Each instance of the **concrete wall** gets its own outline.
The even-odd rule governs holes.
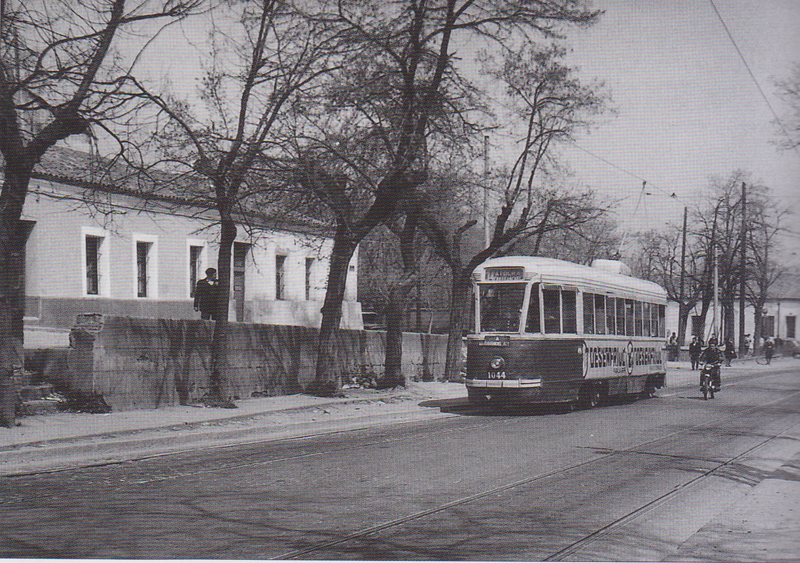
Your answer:
[[[212,322],[118,317],[85,317],[72,333],[69,355],[69,387],[74,390],[100,393],[115,410],[150,408],[191,402],[199,399],[208,391],[210,370],[210,348],[213,326]],[[234,323],[230,325],[228,364],[225,369],[225,396],[245,398],[256,392],[271,395],[299,393],[314,379],[317,329],[307,327],[260,325]],[[346,377],[372,377],[382,375],[386,333],[375,331],[341,330],[339,334],[339,355],[335,360]],[[426,368],[435,379],[443,376],[446,345],[445,336],[405,333],[404,338],[403,373],[407,378],[422,377]]]
[[[26,296],[26,325],[55,328],[72,328],[78,315],[88,313],[97,313],[105,315],[157,319],[174,319],[193,320],[199,318],[199,313],[193,310],[193,301],[148,300],[101,298],[69,298]],[[321,323],[321,308],[324,301],[292,301],[286,300],[276,301],[265,298],[257,298],[245,302],[245,315],[244,322],[249,323],[319,327]],[[356,301],[343,301],[340,328],[360,330],[364,327],[360,303]],[[231,310],[230,315],[231,323],[235,318],[235,313]]]

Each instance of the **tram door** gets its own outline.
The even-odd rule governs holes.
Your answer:
[[[244,322],[245,284],[246,257],[250,249],[250,245],[245,243],[234,242],[233,255],[233,296],[235,304],[235,313],[237,322]]]

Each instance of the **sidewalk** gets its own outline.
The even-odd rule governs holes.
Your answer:
[[[440,407],[454,402],[466,404],[466,387],[459,383],[427,382],[410,382],[407,387],[388,390],[360,389],[344,389],[345,398],[321,398],[303,394],[238,400],[236,409],[207,408],[200,406],[173,406],[156,409],[113,412],[106,414],[66,413],[20,417],[16,428],[0,429],[0,476],[110,463],[208,447],[216,447],[246,442],[314,435],[368,427],[388,423],[399,423],[428,418],[454,416],[442,412]]]

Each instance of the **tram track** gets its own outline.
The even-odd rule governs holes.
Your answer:
[[[86,469],[94,469],[132,464],[188,454],[283,442],[306,440],[327,436],[341,435],[364,430],[357,428],[345,428],[347,429],[319,431],[291,437],[275,437],[224,444],[207,444],[192,448],[185,448],[178,451],[169,451],[131,457],[85,463],[78,465],[16,472],[2,475],[0,479],[16,479],[62,473]],[[438,416],[439,420],[458,418],[467,415],[473,415],[485,412],[485,407],[472,405],[464,405],[452,413]],[[269,461],[253,462],[246,465],[213,468],[203,471],[210,473],[235,468],[290,460],[295,458],[288,457]],[[766,374],[762,375],[741,375],[732,380],[727,386],[741,385],[744,381],[773,377],[777,374]],[[508,419],[503,419],[477,424],[475,429],[515,420],[518,416],[506,415]],[[687,388],[685,386],[673,393],[658,394],[662,398],[672,397],[684,393]],[[347,447],[329,451],[341,452],[368,446],[373,444],[365,443],[351,448]],[[420,423],[419,420],[386,423],[392,425]],[[204,472],[185,474],[185,476],[199,475]],[[392,439],[396,441],[406,439],[401,437]],[[5,503],[0,498],[0,507]]]
[[[759,443],[731,458],[722,460],[699,457],[667,455],[642,450],[647,446],[682,435],[700,432],[707,428],[741,418],[746,415],[790,400],[800,393],[798,391],[777,399],[730,414],[730,412],[695,425],[665,433],[625,448],[603,451],[590,459],[557,468],[493,487],[426,509],[360,529],[339,538],[320,542],[274,557],[274,559],[298,559],[418,520],[532,483],[590,466],[617,456],[634,454],[671,457],[714,464],[714,466],[675,489],[653,499],[549,555],[545,560],[561,560],[654,510],[678,495],[697,485],[761,447],[781,437],[798,424],[793,424],[777,433],[738,433],[760,439]],[[420,435],[417,431],[401,436],[359,439],[358,443],[327,447],[323,444],[320,450],[303,452],[199,469],[194,471],[182,471],[120,482],[109,491],[114,491],[164,481],[175,480],[254,467],[337,454],[389,444],[417,440]],[[350,436],[354,430],[341,430],[290,438],[257,440],[246,443],[219,445],[187,451],[167,453],[130,460],[112,462],[105,465],[122,465],[155,460],[169,456],[190,455],[195,451],[221,450],[280,442],[301,442],[325,435]],[[502,425],[514,425],[530,419],[524,416],[499,414],[491,420],[472,421],[469,425],[458,425],[425,432],[426,437]],[[0,505],[9,505],[22,499],[6,497],[0,500]],[[40,499],[63,497],[65,492],[60,491],[51,495],[36,495]],[[31,472],[14,477],[35,477],[49,472]],[[455,414],[438,418],[444,420],[460,417]]]
[[[590,459],[495,487],[451,501],[435,507],[361,529],[340,538],[317,543],[303,548],[283,553],[269,559],[278,560],[294,560],[360,539],[393,528],[529,484],[592,465],[616,456],[634,454],[657,456],[662,454],[638,450],[644,447],[687,433],[696,432],[703,428],[741,418],[746,415],[768,406],[789,400],[800,393],[798,391],[785,397],[747,409],[735,415],[722,417],[644,441],[627,448],[609,451]],[[724,461],[712,460],[686,456],[677,456],[682,459],[715,463],[713,467],[683,484],[651,500],[602,527],[587,534],[563,548],[541,559],[547,561],[557,561],[563,559],[625,525],[646,514],[690,488],[715,475],[721,470],[798,427],[800,423],[795,423],[775,434],[766,435],[759,443]]]

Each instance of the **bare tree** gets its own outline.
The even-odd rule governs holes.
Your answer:
[[[735,325],[734,304],[741,291],[741,282],[744,276],[746,287],[745,296],[753,303],[758,301],[755,288],[762,284],[765,298],[767,288],[774,280],[770,274],[765,277],[765,268],[772,248],[775,244],[779,218],[783,214],[766,212],[769,200],[768,189],[748,181],[748,173],[737,169],[726,178],[713,178],[707,201],[704,206],[696,210],[693,236],[700,250],[698,255],[705,263],[700,283],[701,291],[701,316],[704,322],[713,300],[713,269],[716,265],[718,273],[722,326],[717,328],[723,338],[733,338]],[[748,263],[741,263],[741,244],[748,244]],[[744,181],[747,185],[747,205],[743,212],[742,192],[741,188]],[[760,308],[755,313],[760,315]]]
[[[232,246],[237,234],[237,221],[248,206],[263,206],[275,201],[282,167],[277,164],[281,141],[293,132],[283,130],[282,114],[304,97],[311,97],[320,80],[334,69],[341,54],[337,28],[323,20],[302,17],[293,2],[281,0],[261,0],[257,2],[231,3],[220,8],[208,22],[211,40],[200,95],[205,104],[204,112],[197,111],[188,101],[151,91],[139,82],[140,93],[168,117],[168,126],[156,131],[148,150],[155,150],[161,157],[149,165],[183,172],[203,180],[193,186],[175,186],[184,194],[211,205],[218,212],[221,231],[218,258],[219,292],[212,344],[210,403],[228,404],[224,395],[226,346],[231,278]]]
[[[544,187],[539,179],[545,172],[553,143],[570,138],[573,132],[588,125],[587,118],[601,110],[604,101],[597,91],[598,86],[585,86],[576,79],[572,70],[560,63],[565,53],[563,48],[553,45],[540,48],[530,45],[518,50],[506,52],[503,61],[491,74],[505,85],[514,111],[512,117],[526,124],[522,145],[514,165],[500,180],[503,184],[500,204],[488,242],[480,244],[465,258],[462,246],[463,235],[478,222],[474,219],[448,226],[441,218],[449,215],[438,205],[432,204],[430,194],[420,196],[408,213],[419,214],[421,227],[425,230],[437,252],[451,269],[451,312],[446,371],[447,379],[455,379],[459,375],[462,336],[470,287],[470,277],[474,268],[489,257],[510,252],[523,238],[533,241],[532,253],[538,254],[544,235],[558,231],[575,230],[600,218],[605,212],[589,192],[581,193],[554,187]],[[431,213],[431,209],[438,209],[438,216]]]
[[[800,143],[800,63],[796,63],[793,69],[791,76],[776,83],[778,96],[788,105],[789,112],[785,119],[785,122],[778,122],[777,124],[781,130],[781,135],[783,138],[780,144],[784,149],[791,150],[796,150]]]
[[[459,40],[501,41],[530,34],[552,35],[562,23],[589,24],[598,14],[587,9],[583,0],[558,0],[550,3],[509,0],[442,0],[435,2],[408,0],[393,2],[342,0],[328,13],[317,17],[339,22],[350,36],[353,49],[352,62],[341,75],[338,87],[329,91],[323,118],[309,114],[298,151],[300,159],[296,181],[319,195],[331,208],[336,220],[336,231],[319,341],[315,393],[324,394],[335,393],[340,375],[335,372],[335,362],[329,361],[336,353],[334,333],[339,327],[347,268],[357,245],[369,232],[393,214],[399,201],[429,178],[429,155],[444,138],[453,139],[453,131],[465,129],[466,101],[473,95],[471,86],[461,73],[453,54]]]
[[[137,2],[135,6],[128,7],[125,0],[55,0],[23,2],[0,0],[0,152],[3,158],[3,183],[0,195],[0,424],[9,425],[13,423],[14,396],[11,381],[15,364],[19,363],[19,355],[23,336],[24,290],[21,281],[27,231],[20,219],[33,169],[45,153],[58,142],[73,136],[104,130],[115,117],[128,111],[132,97],[126,78],[128,73],[111,54],[114,41],[120,29],[156,20],[173,20],[190,14],[198,5],[198,0]]]
[[[699,239],[689,233],[686,247],[687,253],[682,257],[682,228],[675,226],[666,232],[648,231],[637,235],[639,247],[633,269],[639,277],[653,281],[665,288],[669,300],[679,303],[678,341],[681,346],[685,342],[689,313],[702,298],[707,277],[705,253]]]
[[[754,308],[754,323],[753,346],[754,351],[759,348],[764,335],[763,314],[765,304],[770,295],[770,290],[774,285],[787,271],[775,257],[778,253],[777,242],[782,229],[781,220],[788,214],[771,205],[763,196],[760,200],[752,198],[749,204],[748,221],[750,227],[747,234],[748,256],[746,288],[745,290],[747,302]]]

